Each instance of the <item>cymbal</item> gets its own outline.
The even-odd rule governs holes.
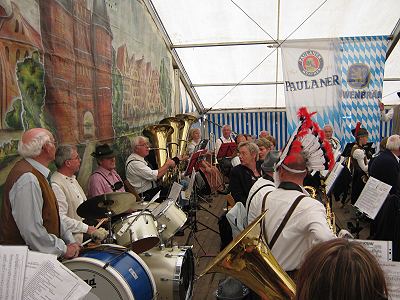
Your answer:
[[[136,198],[133,194],[125,192],[115,192],[101,195],[91,198],[83,202],[77,209],[77,214],[84,218],[101,218],[105,217],[107,212],[111,212],[111,215],[114,216],[122,213],[126,211],[132,207],[136,203]]]

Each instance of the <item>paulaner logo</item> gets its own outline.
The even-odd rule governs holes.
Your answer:
[[[298,60],[298,66],[300,70],[304,75],[309,76],[315,76],[320,73],[322,69],[324,64],[323,59],[319,52],[318,52],[314,50],[307,50],[301,54]]]

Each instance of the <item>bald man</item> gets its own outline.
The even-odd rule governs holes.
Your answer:
[[[5,182],[0,217],[0,245],[26,245],[32,250],[57,255],[58,257],[71,258],[78,256],[80,247],[75,241],[70,231],[66,230],[60,219],[57,201],[56,197],[48,181],[49,171],[48,166],[55,158],[56,142],[53,136],[48,130],[41,128],[35,128],[24,132],[18,146],[18,152],[23,158],[17,162],[10,172]]]

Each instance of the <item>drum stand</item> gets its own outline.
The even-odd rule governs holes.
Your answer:
[[[108,220],[108,235],[106,239],[105,240],[107,244],[114,244],[114,240],[112,230],[112,213],[111,211],[107,211],[106,214],[106,216]]]
[[[192,237],[198,244],[201,250],[206,254],[206,252],[202,246],[199,242],[195,234],[198,232],[209,229],[211,231],[219,235],[219,232],[215,230],[207,225],[201,222],[197,218],[197,210],[203,210],[218,219],[218,216],[217,216],[199,204],[198,203],[198,197],[197,186],[195,185],[193,189],[193,192],[189,199],[189,203],[188,218],[187,224],[182,229],[190,228],[190,232],[188,236],[185,244],[188,245]],[[205,227],[199,230],[198,225]]]

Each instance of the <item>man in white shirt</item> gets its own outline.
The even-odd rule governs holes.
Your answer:
[[[51,175],[51,185],[57,199],[59,207],[59,212],[61,219],[65,223],[67,228],[72,232],[76,241],[82,244],[83,238],[83,233],[92,234],[96,229],[95,227],[86,225],[77,213],[77,209],[86,199],[86,195],[76,179],[75,174],[79,169],[81,160],[75,146],[67,145],[63,145],[58,147],[55,158],[55,163],[58,170]]]
[[[268,152],[262,165],[261,166],[263,172],[263,176],[258,179],[254,184],[250,190],[249,195],[246,202],[247,222],[249,224],[261,214],[262,212],[263,199],[266,194],[275,190],[274,175],[274,165],[278,162],[280,153],[278,150],[272,150]]]
[[[65,228],[63,221],[59,219],[57,200],[47,179],[50,172],[48,165],[55,159],[56,142],[53,136],[48,130],[41,128],[35,128],[24,132],[18,146],[18,152],[24,158],[17,162],[9,174],[4,186],[0,222],[0,244],[7,245],[26,245],[32,250],[56,255],[60,257],[71,258],[78,256],[80,248],[74,239],[71,232]]]
[[[147,138],[142,136],[133,137],[132,144],[132,149],[133,153],[129,156],[126,162],[126,177],[129,182],[135,189],[138,194],[142,196],[143,199],[150,200],[161,188],[157,186],[157,180],[163,177],[167,172],[170,167],[175,167],[176,164],[174,160],[169,159],[157,170],[152,170],[145,158],[145,157],[149,155],[149,143]]]
[[[325,134],[325,138],[330,144],[332,148],[333,152],[339,151],[341,146],[339,141],[333,134],[333,129],[331,125],[330,124],[326,124],[325,126],[324,124],[323,130]]]
[[[277,237],[276,241],[271,250],[278,262],[285,271],[294,271],[299,269],[304,255],[313,245],[336,237],[330,230],[326,218],[326,212],[324,206],[318,201],[310,197],[303,187],[302,184],[307,172],[305,161],[303,156],[299,153],[291,155],[291,159],[286,161],[286,158],[278,168],[277,173],[277,178],[280,183],[275,182],[279,187],[267,196],[265,206],[268,211],[265,216],[265,226],[266,238],[270,246],[271,241],[277,231],[289,209],[298,197],[303,197],[300,201],[285,225],[282,231]]]
[[[231,135],[232,131],[231,126],[226,124],[222,128],[222,130],[223,136],[222,136],[216,140],[215,147],[215,155],[218,156],[218,153],[222,144],[225,143],[231,143],[236,141],[231,137]],[[220,169],[223,175],[227,176],[229,178],[230,173],[232,166],[232,162],[231,164],[232,157],[223,157],[218,160],[219,166],[220,164]]]
[[[386,113],[385,112],[385,108],[383,103],[379,101],[379,106],[381,113],[381,120],[386,122],[392,119],[393,119],[392,129],[392,133],[390,134],[394,135],[395,134],[400,135],[400,117],[399,119],[400,111],[400,105],[397,105],[392,108]],[[399,98],[400,100],[400,92],[396,92]]]

